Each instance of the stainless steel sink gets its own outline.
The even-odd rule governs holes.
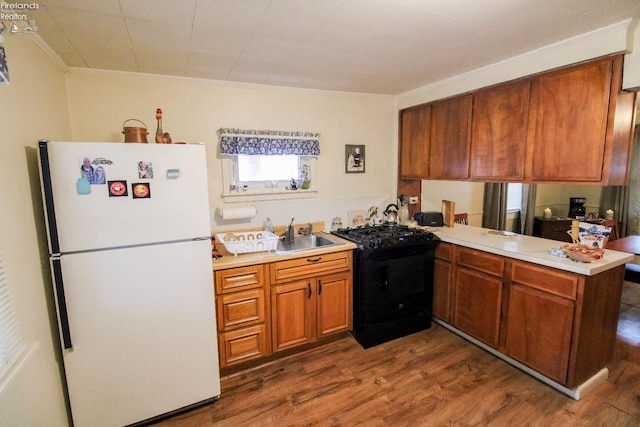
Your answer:
[[[318,235],[313,235],[309,236],[295,236],[293,244],[285,244],[284,240],[280,239],[277,244],[276,253],[288,253],[302,251],[323,247],[343,245],[343,243]]]

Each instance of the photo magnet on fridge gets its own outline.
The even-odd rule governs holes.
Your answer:
[[[132,186],[132,194],[134,199],[145,198],[150,198],[150,183],[133,183]]]
[[[138,164],[138,177],[141,179],[152,179],[153,177],[153,167],[152,162],[148,161],[139,161]]]
[[[119,197],[128,196],[127,185],[127,181],[117,180],[112,181],[108,181],[109,197]]]

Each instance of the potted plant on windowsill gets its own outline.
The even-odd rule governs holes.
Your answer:
[[[311,181],[309,177],[309,167],[308,165],[304,165],[300,167],[299,184],[299,188],[305,190],[309,189],[311,184]]]

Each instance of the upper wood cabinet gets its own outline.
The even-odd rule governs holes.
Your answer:
[[[471,140],[471,175],[473,179],[490,181],[496,179],[512,181],[522,181],[524,177],[526,144],[529,104],[530,83],[528,80],[498,86],[479,91],[473,95],[473,110]]]
[[[635,93],[621,91],[623,55],[616,55],[587,62],[524,78],[401,111],[399,176],[404,179],[439,179],[508,182],[577,183],[600,185],[623,185],[627,184],[633,132]]]
[[[470,144],[471,126],[472,95],[465,95],[437,102],[432,104],[431,119],[431,131],[429,153],[429,177],[435,179],[464,179],[469,177]]]
[[[400,115],[400,126],[401,130],[400,143],[400,176],[405,179],[413,179],[428,178],[428,173],[431,112],[431,105],[425,105],[414,108],[403,110]]]
[[[533,79],[531,100],[533,136],[532,145],[533,152],[531,178],[538,181],[563,181],[598,182],[602,180],[603,165],[607,140],[607,131],[611,98],[615,96],[619,88],[612,89],[612,73],[613,61],[609,58],[544,74]]]

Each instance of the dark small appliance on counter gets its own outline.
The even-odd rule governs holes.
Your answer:
[[[578,197],[570,197],[570,204],[568,216],[572,218],[576,218],[580,217],[584,218],[586,214],[586,208],[583,206],[586,202],[586,198]]]
[[[416,220],[419,225],[424,226],[441,227],[444,225],[443,220],[443,216],[441,212],[431,211],[425,212],[419,212],[414,215],[414,219]]]

